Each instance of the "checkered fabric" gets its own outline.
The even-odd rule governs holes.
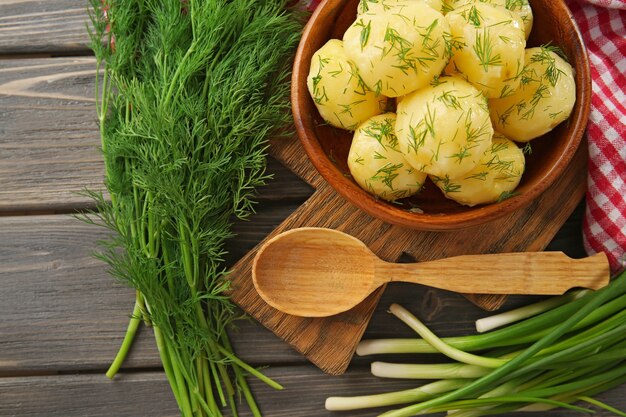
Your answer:
[[[613,270],[619,269],[626,259],[626,81],[626,0],[568,0],[567,2],[582,32],[590,57],[592,80],[592,93],[591,112],[587,132],[589,151],[589,167],[587,189],[587,205],[583,227],[583,237],[586,250],[590,254],[603,251],[608,255]]]

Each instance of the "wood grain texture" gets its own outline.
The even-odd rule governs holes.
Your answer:
[[[108,366],[120,345],[134,301],[134,295],[132,290],[114,281],[107,273],[105,265],[93,258],[92,253],[97,249],[96,242],[107,237],[107,230],[85,224],[67,215],[0,217],[0,329],[0,375],[12,373],[102,369]],[[269,332],[250,320],[238,323],[239,331],[233,333],[235,347],[244,359],[258,364],[300,361],[304,360]],[[149,328],[142,330],[124,367],[159,367],[160,363]],[[270,229],[295,209],[295,205],[270,205],[266,208],[260,207],[253,221],[261,231]],[[231,256],[238,258],[248,250],[247,244],[233,245],[240,241],[254,245],[263,237],[249,229],[240,229],[240,236],[231,243]]]
[[[103,164],[98,149],[99,143],[95,112],[94,90],[93,85],[95,62],[92,58],[65,58],[61,59],[15,60],[0,60],[0,183],[4,184],[0,192],[0,211],[43,209],[73,209],[88,206],[88,199],[76,194],[86,187],[95,190],[102,188],[103,174]]]
[[[317,188],[313,196],[270,234],[268,239],[284,231],[299,227],[327,227],[346,232],[361,240],[381,259],[394,263],[404,254],[410,255],[418,262],[466,254],[529,251],[540,251],[547,245],[584,196],[587,152],[585,143],[579,148],[565,172],[550,188],[527,207],[490,223],[454,232],[421,232],[390,225],[368,215],[354,207],[311,173],[311,165],[297,139],[281,139],[280,146],[271,147],[272,155]],[[281,313],[264,302],[254,288],[251,278],[251,266],[255,253],[253,249],[232,268],[233,289],[232,298],[249,314],[286,341],[324,371],[333,374],[341,374],[346,369],[384,288],[374,293],[362,303],[346,313],[326,318],[302,318]],[[502,295],[467,295],[470,300],[487,309],[498,309],[506,299]]]
[[[5,378],[0,378],[0,417],[18,416],[23,417],[111,417],[175,417],[180,415],[163,374],[155,372],[143,373],[121,374],[119,378],[112,382],[102,375],[69,375],[57,376]],[[363,367],[355,368],[340,377],[329,377],[313,367],[302,366],[274,367],[263,371],[284,385],[285,390],[277,391],[251,379],[251,386],[262,412],[268,417],[335,417],[339,416],[362,417],[376,416],[391,407],[343,412],[331,412],[324,409],[325,398],[332,396],[363,395],[412,388],[421,385],[425,381],[416,381],[381,379],[371,376],[368,369]],[[626,408],[626,399],[617,389],[600,395],[598,399],[618,408]],[[555,410],[540,413],[542,417],[571,417],[571,410]],[[501,417],[536,417],[537,413],[505,413]],[[609,412],[596,409],[594,416],[603,417],[613,416]],[[239,413],[242,417],[252,415],[247,409]]]
[[[105,266],[91,256],[96,240],[106,237],[102,229],[89,226],[68,216],[53,216],[0,217],[0,326],[0,372],[7,373],[11,371],[28,372],[104,368],[115,354],[123,335],[134,300],[132,291],[115,282],[106,275]],[[128,366],[158,366],[158,354],[152,349],[147,349],[149,338],[140,337],[128,362]]]
[[[381,286],[390,282],[407,282],[460,293],[491,294],[560,295],[573,288],[586,288],[597,290],[607,285],[611,276],[607,257],[603,252],[581,259],[573,259],[561,252],[551,251],[463,255],[415,263],[386,262],[379,259],[359,240],[346,233],[327,228],[302,227],[281,233],[268,240],[258,249],[252,264],[252,279],[256,290],[264,301],[276,309],[288,314],[305,317],[326,317],[341,313],[354,307]]]
[[[74,53],[86,51],[89,40],[85,24],[88,20],[87,9],[88,2],[83,0],[1,0],[0,4],[0,54],[60,53]]]
[[[71,417],[87,416],[94,417],[138,417],[143,416],[166,417],[176,417],[180,414],[164,375],[160,373],[125,374],[122,378],[113,382],[103,375],[76,375],[33,377],[0,378],[0,416],[37,417],[41,416],[58,417],[64,416]]]
[[[133,301],[133,291],[113,281],[102,264],[92,258],[91,254],[96,248],[96,241],[107,236],[103,229],[86,225],[66,215],[0,217],[0,336],[0,375],[85,370],[102,370],[107,367],[121,342]],[[365,337],[411,337],[411,330],[385,313],[392,302],[401,303],[420,317],[439,334],[447,336],[471,333],[474,320],[485,315],[483,310],[470,304],[460,295],[416,285],[394,283],[388,286],[365,333]],[[252,320],[238,322],[238,331],[232,332],[235,348],[243,359],[259,365],[270,364],[303,363],[304,359],[276,336]],[[233,257],[243,256],[250,246],[257,243],[296,206],[268,205],[260,205],[258,214],[249,222],[235,224],[239,236],[230,242]],[[129,369],[161,366],[149,329],[142,328],[124,368]],[[580,236],[572,232],[580,229],[580,219],[574,216],[554,241],[580,242]],[[504,309],[530,302],[538,297],[509,297]],[[356,363],[369,363],[369,358],[355,358]]]

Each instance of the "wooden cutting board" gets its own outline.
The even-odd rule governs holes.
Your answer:
[[[307,226],[332,228],[351,234],[364,242],[381,258],[388,261],[397,261],[404,252],[419,262],[464,254],[527,251],[536,251],[544,249],[584,196],[587,157],[586,144],[582,143],[566,171],[558,181],[529,206],[505,217],[487,224],[453,232],[422,232],[391,225],[371,217],[353,206],[336,193],[319,175],[308,159],[298,140],[298,138],[273,140],[269,153],[316,189],[314,194],[271,233],[266,239],[290,229]],[[267,305],[257,294],[251,279],[251,267],[258,245],[232,268],[231,277],[233,283],[232,298],[243,310],[281,338],[325,372],[336,375],[345,372],[384,289],[380,289],[352,310],[336,316],[325,318],[304,318],[287,315]],[[499,295],[465,295],[468,299],[486,310],[495,310],[502,305],[507,297]]]

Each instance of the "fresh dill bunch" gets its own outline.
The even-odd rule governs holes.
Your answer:
[[[283,133],[290,119],[287,82],[291,56],[299,37],[302,21],[286,10],[286,0],[91,0],[91,45],[97,60],[96,101],[106,175],[105,182],[111,201],[93,192],[98,208],[95,222],[115,231],[110,241],[104,243],[99,258],[108,263],[111,275],[138,290],[136,302],[126,338],[108,374],[112,378],[123,360],[142,316],[152,324],[166,375],[183,416],[221,416],[221,408],[229,405],[236,416],[236,394],[239,389],[255,416],[261,415],[243,375],[253,374],[277,389],[281,387],[237,358],[232,351],[226,330],[238,313],[226,294],[230,282],[223,264],[225,240],[232,237],[232,218],[245,218],[253,212],[255,189],[267,181],[265,153],[269,136]]]

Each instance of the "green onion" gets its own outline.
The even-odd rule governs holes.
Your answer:
[[[369,396],[334,398],[329,405],[342,404],[340,409],[346,410],[357,405],[361,408],[414,402],[410,405],[380,414],[387,417],[402,417],[447,411],[453,417],[470,417],[496,414],[518,410],[537,411],[560,407],[580,412],[593,412],[589,409],[571,404],[581,400],[622,416],[626,414],[596,400],[591,397],[626,381],[626,271],[612,280],[608,286],[596,292],[584,291],[548,299],[527,308],[515,310],[497,318],[497,323],[504,323],[505,327],[479,335],[439,338],[407,310],[397,305],[392,305],[390,311],[415,331],[422,339],[391,339],[362,341],[357,350],[358,355],[385,353],[441,353],[459,362],[431,364],[372,363],[372,373],[377,376],[399,378],[439,379],[417,389]],[[459,382],[459,387],[444,390],[431,397],[422,394],[411,396],[416,391],[431,386],[448,388],[447,381]],[[467,351],[482,352],[473,355]],[[488,322],[488,328],[496,325]]]
[[[505,328],[478,335],[442,338],[445,343],[460,350],[469,351],[477,351],[487,349],[524,344],[536,341],[552,331],[564,317],[568,317],[587,301],[587,297],[591,297],[595,293],[590,293],[567,304],[546,312],[540,315]],[[439,352],[424,339],[410,338],[400,338],[398,339],[389,339],[367,340],[361,341],[357,347],[356,353],[361,356],[377,354],[412,353],[434,353]],[[589,314],[574,326],[571,331],[578,330],[612,315],[626,306],[626,294],[615,294],[616,297]]]
[[[467,380],[459,379],[446,379],[421,386],[417,388],[395,392],[381,394],[352,397],[329,397],[326,401],[325,406],[327,410],[332,410],[336,411],[378,407],[392,405],[421,401],[433,398],[437,394],[451,391],[468,383]]]
[[[516,309],[477,320],[475,324],[477,332],[482,333],[531,317],[567,303],[581,297],[589,292],[588,290],[581,290],[579,291],[573,291],[564,295],[550,298],[533,304]]]
[[[460,364],[402,364],[379,362],[372,362],[371,369],[372,374],[379,377],[390,378],[421,379],[456,378],[476,378],[488,374],[491,368],[482,367],[474,365]]]
[[[397,304],[393,304],[390,308],[390,312],[400,319],[420,335],[425,340],[440,352],[451,358],[467,364],[491,368],[496,368],[506,363],[506,360],[478,356],[457,349],[447,344],[440,339],[433,333],[420,321],[406,310]]]

